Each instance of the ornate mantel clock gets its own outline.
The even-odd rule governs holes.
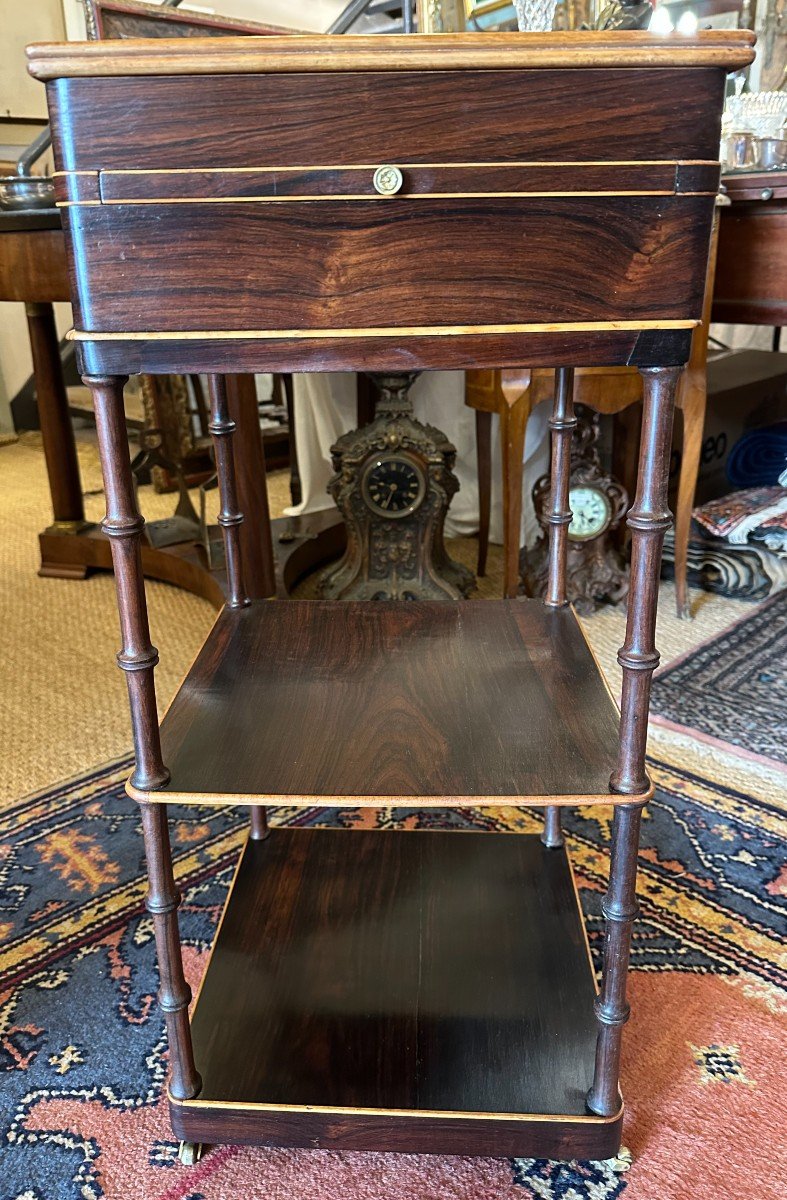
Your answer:
[[[401,374],[372,376],[379,392],[373,423],[343,435],[331,449],[335,475],[329,483],[330,492],[344,518],[347,529],[347,548],[341,561],[325,573],[321,582],[321,594],[330,599],[454,599],[467,595],[476,582],[471,572],[449,557],[445,549],[443,531],[448,504],[460,485],[452,471],[456,450],[443,433],[414,419],[409,391],[415,376]]]
[[[628,594],[628,574],[624,560],[612,542],[611,535],[619,525],[628,505],[628,496],[624,488],[602,470],[597,446],[599,415],[579,405],[576,411],[578,422],[572,444],[569,498],[572,520],[568,528],[567,581],[567,599],[584,615],[591,613],[604,601],[618,603]],[[545,591],[548,568],[547,514],[549,499],[549,476],[543,476],[535,484],[532,495],[537,518],[544,531],[533,549],[521,555],[521,571],[524,588],[529,595],[541,595]]]

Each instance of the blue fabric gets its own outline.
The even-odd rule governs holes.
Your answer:
[[[728,480],[735,489],[743,489],[757,486],[774,485],[787,467],[787,421],[744,434],[732,448],[727,459],[726,470]]]

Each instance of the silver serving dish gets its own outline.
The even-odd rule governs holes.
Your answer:
[[[18,159],[16,174],[0,178],[0,208],[7,210],[40,209],[55,207],[53,180],[49,176],[33,175],[31,171],[32,165],[51,144],[51,135],[48,127],[43,130]]]

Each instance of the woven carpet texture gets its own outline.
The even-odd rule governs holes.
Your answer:
[[[155,1001],[156,975],[151,923],[143,908],[145,884],[137,814],[122,790],[129,741],[125,686],[114,662],[118,636],[112,577],[98,574],[84,583],[38,579],[36,534],[50,519],[40,439],[28,435],[0,449],[0,574],[4,614],[4,676],[0,692],[0,731],[4,753],[0,798],[0,1200],[477,1200],[727,1200],[783,1200],[786,1169],[781,1068],[787,1031],[784,912],[787,893],[784,775],[777,763],[753,768],[734,748],[695,740],[691,727],[654,726],[652,744],[657,792],[644,821],[638,892],[643,914],[636,928],[623,1072],[627,1111],[624,1139],[634,1163],[560,1164],[533,1161],[216,1148],[192,1169],[179,1166],[163,1099],[167,1046]],[[244,818],[233,810],[179,809],[173,815],[176,870],[185,895],[181,916],[189,981],[198,985],[243,834]],[[153,640],[162,649],[158,702],[165,707],[213,620],[210,604],[155,582],[149,588]],[[570,845],[596,962],[601,943],[599,904],[608,867],[609,810],[573,811],[568,818]],[[751,605],[696,594],[692,622],[677,621],[672,586],[662,586],[658,641],[667,665],[756,611]],[[324,812],[278,809],[273,823],[420,826],[418,810]],[[446,827],[534,832],[541,818],[532,810],[494,809],[441,815]],[[584,624],[616,691],[620,680],[614,660],[623,633],[623,613],[607,609]],[[95,447],[83,438],[79,447],[85,489],[100,492]],[[170,514],[174,499],[142,489],[143,509],[151,518]],[[480,594],[500,594],[500,555],[494,547],[492,568]],[[287,502],[285,474],[269,480],[274,512]],[[475,542],[452,545],[452,552],[472,566]],[[88,496],[89,517],[101,518],[101,495]]]

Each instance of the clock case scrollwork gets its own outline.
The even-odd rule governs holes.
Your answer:
[[[464,598],[476,584],[472,572],[448,556],[443,538],[446,511],[459,486],[453,470],[457,451],[443,432],[414,419],[409,391],[416,375],[372,375],[379,394],[373,423],[341,436],[331,450],[334,475],[327,487],[346,523],[347,545],[341,561],[322,575],[320,594],[329,599],[372,600],[376,599],[443,600]],[[406,514],[384,514],[369,505],[362,480],[376,460],[407,459],[423,477],[422,497]]]

